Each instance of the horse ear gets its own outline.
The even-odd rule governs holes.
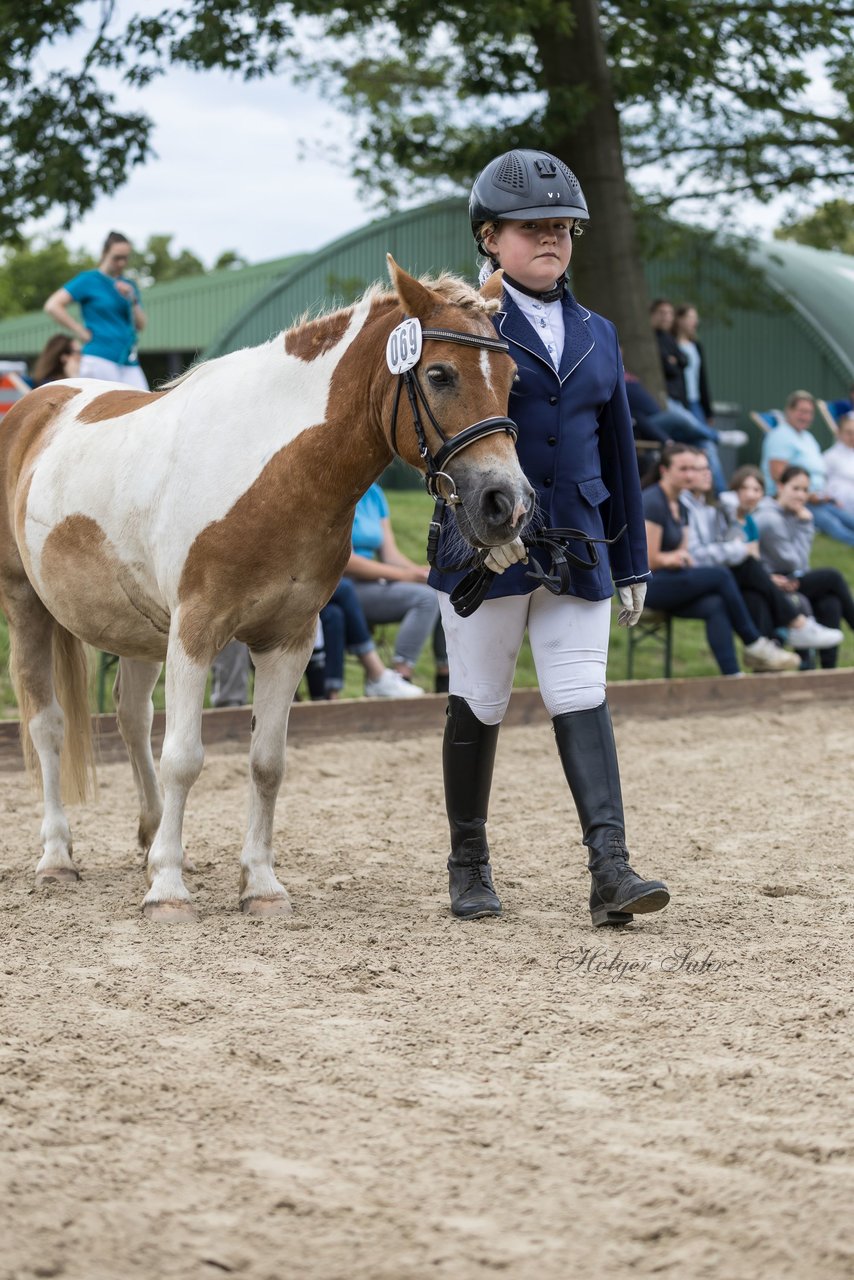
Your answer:
[[[499,268],[494,271],[486,280],[479,291],[483,298],[490,301],[496,300],[500,300],[503,287],[503,270]]]
[[[387,261],[390,279],[406,314],[413,317],[424,318],[436,309],[442,300],[433,292],[410,275],[397,264],[390,253],[387,253]]]

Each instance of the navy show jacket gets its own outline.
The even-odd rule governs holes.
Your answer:
[[[614,595],[612,580],[619,587],[650,578],[643,509],[633,433],[616,330],[611,322],[583,308],[566,289],[563,300],[565,340],[559,371],[555,369],[543,342],[505,289],[500,310],[492,317],[497,331],[508,343],[519,373],[511,391],[508,413],[518,426],[517,451],[522,469],[536,492],[538,511],[534,524],[540,527],[572,527],[595,537],[612,537],[627,527],[613,547],[597,544],[600,561],[596,570],[571,570],[571,594],[594,602]],[[441,565],[460,561],[460,536],[449,528],[455,517],[446,510],[436,567],[428,579],[435,588],[450,593],[465,573],[441,571]],[[494,579],[487,598],[530,593],[538,584],[526,575],[527,565],[517,564]],[[530,551],[548,571],[551,557],[538,549]],[[570,549],[587,559],[584,543],[570,544]]]

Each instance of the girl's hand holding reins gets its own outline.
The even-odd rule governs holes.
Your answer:
[[[527,563],[527,549],[519,536],[510,542],[490,549],[483,566],[495,573],[501,574],[517,562]]]

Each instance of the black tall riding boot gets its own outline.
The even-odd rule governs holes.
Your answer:
[[[493,885],[486,834],[486,823],[499,725],[486,725],[477,719],[465,699],[452,694],[449,698],[443,748],[444,789],[451,836],[451,854],[448,861],[449,885],[452,913],[464,919],[500,915],[502,907]]]
[[[592,876],[590,909],[594,926],[629,924],[636,913],[646,913],[662,909],[669,901],[669,892],[664,882],[644,880],[629,866],[618,764],[611,719],[607,701],[592,710],[557,715],[553,722],[560,758],[581,821],[583,841],[589,850],[588,867]]]

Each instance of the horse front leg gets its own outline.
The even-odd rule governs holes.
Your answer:
[[[143,912],[149,919],[166,922],[195,920],[196,914],[182,876],[183,860],[182,829],[187,796],[202,769],[204,757],[201,735],[201,719],[209,664],[193,661],[185,650],[178,634],[177,618],[173,618],[166,664],[166,729],[160,764],[160,773],[164,796],[162,817],[148,855],[147,869],[149,888],[143,902]]]
[[[244,913],[254,916],[284,915],[291,911],[288,894],[274,874],[273,827],[276,801],[284,772],[287,726],[292,700],[311,653],[314,640],[314,630],[305,644],[296,649],[252,654],[256,671],[250,756],[250,788],[248,828],[241,857],[240,906]]]

